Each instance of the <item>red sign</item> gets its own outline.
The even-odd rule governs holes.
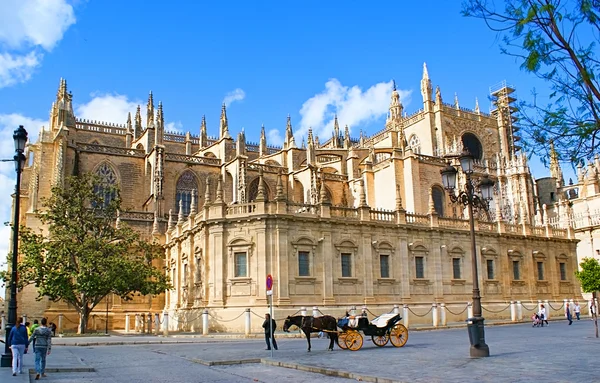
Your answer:
[[[271,275],[269,274],[266,279],[266,284],[267,290],[271,290],[273,285],[273,279]]]

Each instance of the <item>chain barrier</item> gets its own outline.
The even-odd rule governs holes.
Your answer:
[[[378,316],[382,315],[384,314],[377,315],[372,312],[368,309],[366,309],[364,310],[370,314],[375,317],[380,317]]]
[[[416,316],[419,317],[424,317],[426,316],[432,311],[433,307],[434,306],[431,306],[428,311],[424,314],[420,315],[416,313],[409,307],[408,306],[408,310]]]
[[[192,319],[183,319],[183,321],[182,321],[178,319],[174,316],[171,318],[174,322],[178,323],[193,322],[200,318],[202,316],[202,312],[201,314]]]
[[[236,317],[232,319],[226,320],[222,319],[218,319],[218,318],[214,316],[209,313],[208,315],[214,319],[219,321],[220,322],[230,322],[236,320],[241,317],[241,316],[245,314],[245,312],[244,310],[241,314]]]
[[[536,309],[536,306],[535,306],[532,308],[531,309],[526,307],[521,301],[521,306],[527,310],[528,311],[532,311]]]
[[[79,322],[77,322],[70,320],[68,316],[64,315],[63,318],[64,318],[69,322],[73,324],[77,324],[78,326]]]
[[[486,307],[482,306],[482,309],[487,312],[494,313],[500,313],[507,310],[509,307],[510,309],[510,304],[508,304],[508,306],[503,309],[502,309],[498,311],[493,310],[485,308]]]
[[[564,300],[563,302],[559,308],[557,308],[553,307],[551,303],[549,302],[548,301],[548,306],[552,309],[556,311],[562,310],[564,307]]]
[[[461,312],[457,313],[456,313],[451,310],[450,310],[448,306],[445,306],[446,310],[451,314],[456,316],[460,316],[461,315],[467,310],[469,305],[467,304]]]

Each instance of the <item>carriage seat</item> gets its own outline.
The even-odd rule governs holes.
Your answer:
[[[379,328],[383,328],[387,326],[390,319],[394,317],[399,314],[390,313],[386,313],[388,314],[383,314],[378,317],[374,318],[371,322],[371,324],[372,324]]]

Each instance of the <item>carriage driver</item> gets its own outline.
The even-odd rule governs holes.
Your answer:
[[[262,326],[264,329],[265,334],[265,338],[267,346],[266,350],[270,350],[271,348],[271,343],[272,341],[273,348],[278,351],[278,347],[276,341],[274,337],[274,332],[276,328],[276,323],[274,319],[271,319],[270,314],[266,313],[268,314],[265,314],[265,321],[264,321]],[[270,332],[271,330],[269,321],[271,321],[273,333]]]

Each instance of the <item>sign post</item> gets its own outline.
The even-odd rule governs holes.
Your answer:
[[[273,318],[273,306],[272,308],[273,300],[272,287],[273,283],[273,279],[271,275],[272,274],[268,274],[266,280],[266,287],[267,289],[266,293],[269,300],[269,323],[270,335],[271,339],[269,339],[271,359],[273,357],[273,353],[274,347],[272,340],[274,339],[273,326],[272,328]]]

